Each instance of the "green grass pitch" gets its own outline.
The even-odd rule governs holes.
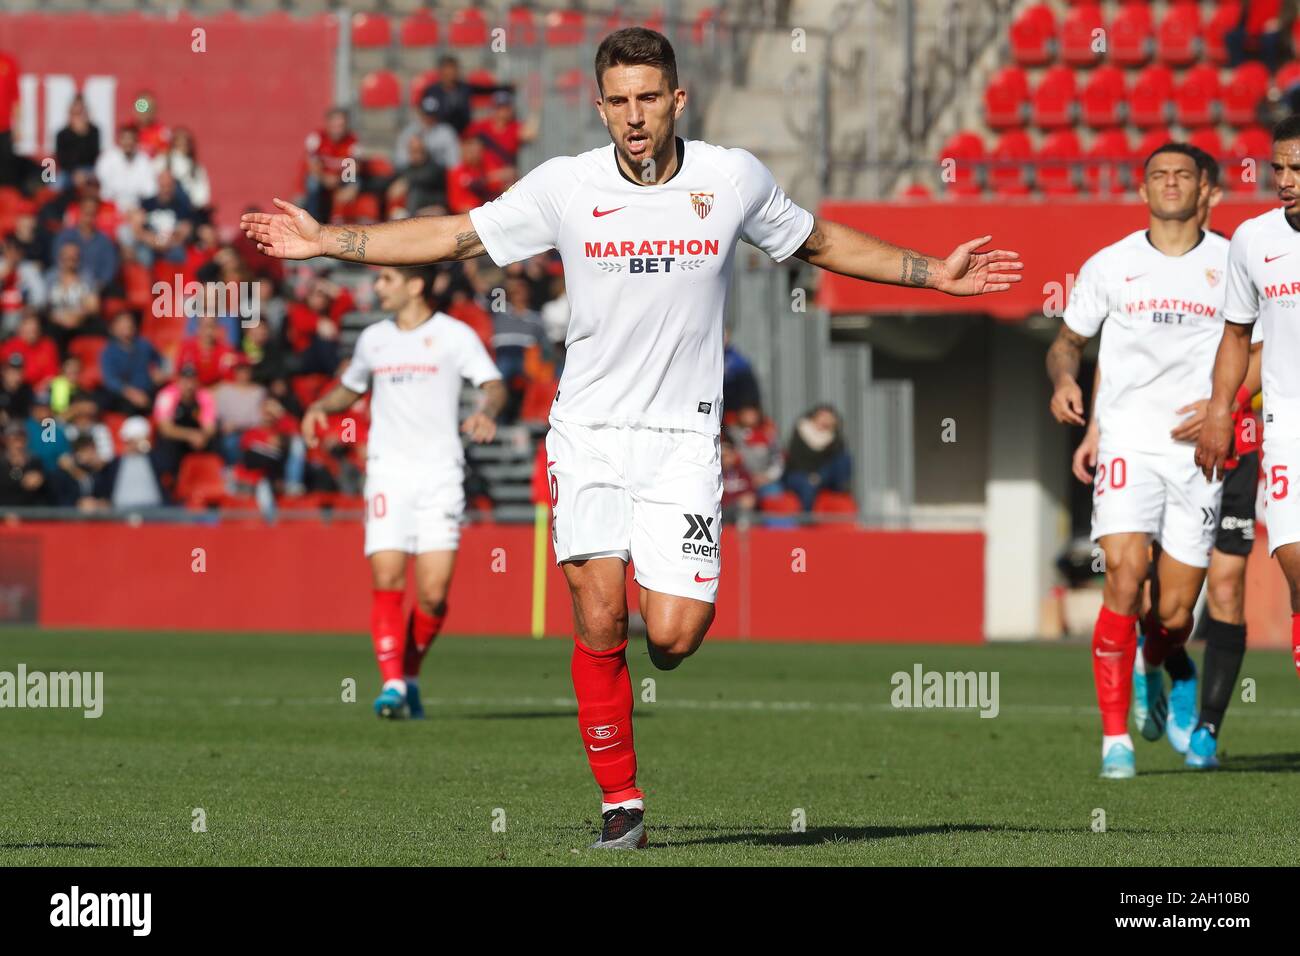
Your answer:
[[[1087,646],[901,646],[711,643],[674,673],[656,672],[635,638],[628,658],[639,698],[644,678],[655,678],[654,703],[637,703],[636,735],[652,850],[644,853],[588,853],[598,825],[598,796],[579,746],[569,678],[570,641],[442,637],[427,660],[423,684],[430,720],[381,723],[369,709],[378,684],[368,638],[331,637],[0,631],[0,669],[104,671],[105,708],[97,721],[67,710],[0,710],[6,769],[0,791],[0,865],[512,865],[1294,864],[1300,837],[1300,688],[1285,654],[1250,652],[1242,675],[1256,680],[1256,702],[1234,701],[1223,731],[1224,770],[1208,774],[1186,771],[1167,743],[1137,741],[1139,777],[1129,781],[1099,781],[1099,735]],[[1001,714],[985,720],[972,710],[894,710],[889,677],[918,663],[928,670],[998,671]],[[342,701],[344,679],[356,679],[356,703]],[[195,808],[202,808],[207,832],[194,832]],[[1093,831],[1097,809],[1105,812],[1105,832]]]

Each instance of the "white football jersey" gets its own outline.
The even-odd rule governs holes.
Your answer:
[[[550,418],[587,425],[610,424],[687,429],[716,435],[719,429],[723,373],[723,313],[737,239],[744,239],[780,262],[798,250],[811,232],[814,217],[787,198],[764,165],[744,149],[727,149],[693,140],[678,144],[682,164],[664,184],[644,185],[629,180],[618,165],[613,143],[573,157],[555,157],[530,172],[501,197],[469,213],[488,255],[501,266],[556,248],[562,259],[572,313],[566,336],[566,361]]]
[[[352,359],[340,382],[344,387],[361,393],[373,388],[370,404],[371,421],[367,451],[367,469],[431,471],[462,468],[464,457],[459,428],[459,399],[464,378],[477,387],[502,377],[475,331],[464,323],[438,311],[420,326],[404,331],[390,318],[365,327],[357,340]]]
[[[1230,247],[1225,318],[1233,323],[1255,323],[1251,342],[1263,340],[1262,374],[1265,435],[1282,439],[1300,438],[1300,234],[1289,224],[1281,207],[1242,223],[1234,234]]]
[[[1066,325],[1087,338],[1101,332],[1100,354],[1101,382],[1094,408],[1103,441],[1121,446],[1131,445],[1152,451],[1190,449],[1192,444],[1173,440],[1170,432],[1192,413],[1177,410],[1210,396],[1214,361],[1223,330],[1228,240],[1207,230],[1198,245],[1181,256],[1168,256],[1154,248],[1143,229],[1099,251],[1085,263],[1075,281],[1064,316]]]

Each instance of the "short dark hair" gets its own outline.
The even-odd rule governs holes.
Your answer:
[[[421,295],[426,304],[433,305],[435,301],[434,286],[440,270],[436,264],[422,264],[413,266],[395,267],[402,275],[404,280],[420,279],[424,283]]]
[[[672,91],[678,88],[678,75],[674,50],[669,40],[662,33],[643,27],[629,27],[613,31],[602,41],[595,56],[595,72],[598,90],[603,94],[603,76],[605,71],[614,66],[623,65],[644,65],[659,68],[663,73]]]
[[[1216,188],[1220,185],[1221,171],[1219,163],[1215,157],[1207,151],[1194,145],[1189,145],[1190,150],[1200,169],[1205,176],[1211,188]]]
[[[1272,138],[1274,143],[1295,139],[1300,139],[1300,115],[1292,114],[1280,121],[1273,129]]]
[[[1197,157],[1195,148],[1185,143],[1170,141],[1161,145],[1149,153],[1143,165],[1144,172],[1154,158],[1158,155],[1166,153],[1173,153],[1187,156],[1193,160],[1199,170],[1203,170],[1201,162]]]

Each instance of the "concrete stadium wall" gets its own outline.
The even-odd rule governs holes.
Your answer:
[[[369,621],[370,585],[359,522],[311,520],[269,526],[259,521],[206,524],[26,523],[0,527],[0,623],[28,622],[51,628],[321,632],[364,633]],[[718,612],[710,637],[729,639],[890,642],[978,643],[982,641],[984,540],[980,533],[881,532],[841,527],[736,530],[725,529]],[[465,528],[449,605],[448,633],[528,635],[532,611],[533,528],[515,525],[476,525]],[[571,610],[563,576],[548,558],[546,586],[546,634],[571,635]],[[629,580],[633,608],[637,586]]]

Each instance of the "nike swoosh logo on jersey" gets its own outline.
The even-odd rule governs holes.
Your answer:
[[[1264,261],[1267,265],[1269,263],[1290,254],[1288,253],[1284,253],[1279,255],[1271,257],[1267,256],[1264,257]]]
[[[618,207],[611,209],[602,211],[597,207],[593,207],[593,217],[602,217],[628,207],[624,206],[622,207]]]
[[[623,741],[617,741],[614,743],[609,745],[598,747],[594,745],[589,745],[589,749],[593,752],[600,752],[620,745]]]
[[[1126,276],[1125,281],[1130,282],[1140,278],[1146,274],[1140,274],[1133,276]]]
[[[696,583],[705,583],[716,580],[719,577],[716,575],[712,577],[704,578],[701,577],[697,571],[694,579]]]

